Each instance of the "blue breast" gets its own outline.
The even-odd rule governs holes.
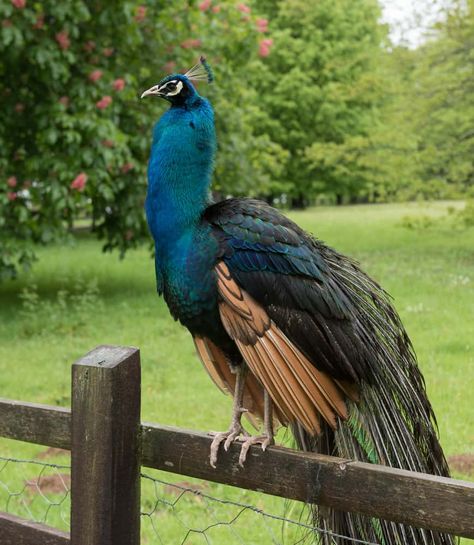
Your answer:
[[[156,268],[158,291],[163,292],[172,314],[183,322],[216,304],[214,267],[217,245],[207,228],[201,224],[201,216],[207,205],[215,150],[215,139],[212,107],[207,100],[200,98],[189,108],[170,108],[155,126],[148,175],[149,184],[145,206],[149,226],[155,242]]]

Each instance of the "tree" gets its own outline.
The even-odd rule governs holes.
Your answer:
[[[474,167],[473,163],[474,151],[474,80],[472,72],[474,57],[474,0],[453,2],[447,11],[445,20],[435,25],[433,38],[420,49],[417,69],[415,74],[418,84],[415,90],[418,98],[416,102],[416,127],[420,139],[418,158],[423,170],[423,178],[436,197],[454,196],[471,191],[474,187]]]
[[[253,14],[245,13],[237,2],[230,1],[220,4],[204,1],[151,2],[146,5],[128,0],[122,2],[79,0],[65,2],[18,0],[1,0],[0,87],[2,122],[0,128],[0,278],[15,277],[19,266],[28,266],[34,258],[33,243],[46,244],[64,237],[76,219],[86,214],[92,216],[95,233],[103,239],[105,250],[118,249],[121,253],[147,239],[143,202],[146,190],[146,164],[151,138],[151,126],[166,106],[158,101],[142,104],[138,99],[140,92],[171,71],[184,71],[197,61],[199,54],[208,52],[211,64],[215,64],[218,84],[210,93],[215,100],[220,146],[217,173],[218,187],[225,192],[263,191],[271,175],[277,172],[284,152],[263,133],[255,135],[253,118],[262,116],[246,76],[247,69],[258,57],[258,32]]]
[[[287,162],[284,177],[294,203],[303,204],[317,194],[337,195],[340,201],[344,195],[356,195],[362,191],[367,179],[364,165],[359,159],[376,117],[381,88],[375,69],[379,54],[382,29],[378,23],[379,7],[376,1],[352,2],[348,0],[323,0],[313,3],[302,0],[289,0],[285,2],[273,2],[273,10],[277,7],[277,15],[272,24],[273,49],[265,64],[259,83],[261,100],[270,114],[269,122],[264,127],[272,139],[289,152],[291,159]],[[270,11],[272,2],[267,0],[264,4]]]
[[[467,195],[472,191],[474,180],[472,158],[474,154],[474,109],[472,67],[474,56],[474,2],[451,2],[444,12],[444,16],[434,27],[425,43],[413,50],[401,47],[393,47],[382,56],[385,86],[387,92],[381,117],[372,135],[366,158],[371,165],[373,177],[373,191],[376,198],[384,200],[419,198],[454,198]]]

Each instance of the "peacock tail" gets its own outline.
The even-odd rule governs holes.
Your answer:
[[[442,476],[449,476],[449,469],[438,440],[435,415],[427,396],[423,377],[418,366],[412,345],[387,293],[358,267],[355,262],[326,247],[323,255],[331,268],[335,279],[354,304],[352,308],[358,336],[369,348],[372,360],[366,370],[368,374],[360,385],[359,401],[348,400],[349,417],[340,423],[334,432],[326,423],[320,436],[312,437],[297,424],[292,430],[299,449],[360,461],[385,465],[396,468]],[[313,506],[314,525],[329,531],[319,538],[322,544],[351,545],[353,541],[338,537],[332,537],[331,533],[347,536],[355,536],[359,539],[383,545],[451,545],[458,541],[453,536],[365,516]]]

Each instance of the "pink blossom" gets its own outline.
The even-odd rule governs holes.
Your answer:
[[[217,5],[212,7],[212,12],[215,13],[219,13],[221,10],[221,6],[219,5]]]
[[[83,191],[85,187],[88,177],[86,173],[82,172],[81,173],[77,175],[75,179],[71,182],[70,187],[72,189],[78,190],[79,191]]]
[[[16,192],[7,192],[7,199],[10,201],[15,201],[13,200],[17,199],[18,195]]]
[[[64,106],[64,107],[68,107],[70,100],[68,96],[63,96],[59,98],[58,102]]]
[[[100,109],[105,109],[112,103],[112,99],[110,96],[106,95],[107,96],[102,97],[102,99],[97,102],[96,103],[96,107]]]
[[[91,52],[96,48],[96,44],[94,41],[90,40],[84,44],[83,49],[87,52]]]
[[[26,0],[11,0],[12,5],[16,8],[18,9],[22,9],[25,8],[26,4]]]
[[[44,14],[39,14],[41,15],[38,15],[35,23],[33,26],[34,29],[42,29],[44,26]]]
[[[114,90],[118,91],[122,91],[125,87],[126,82],[125,81],[123,78],[118,78],[113,82],[113,86]]]
[[[206,11],[211,7],[212,1],[213,0],[203,0],[198,6],[199,10],[202,11]]]
[[[61,31],[55,35],[55,38],[61,49],[65,50],[69,49],[70,45],[70,42],[69,35],[68,31]]]
[[[256,27],[258,32],[260,32],[264,33],[268,31],[268,20],[263,18],[256,20]]]
[[[251,12],[251,8],[245,4],[243,3],[242,3],[237,6],[237,9],[243,13],[248,14],[252,13]]]
[[[111,148],[114,146],[114,142],[112,140],[108,139],[104,139],[101,143],[104,147]]]
[[[113,55],[114,51],[113,47],[103,48],[103,54],[105,57],[109,57]]]
[[[91,82],[97,82],[102,77],[103,73],[101,70],[95,70],[91,72],[88,77]]]
[[[23,103],[19,102],[15,104],[15,112],[20,113],[24,112],[25,106]]]
[[[129,162],[122,165],[121,170],[122,173],[125,174],[127,173],[134,168],[134,165],[131,163]]]
[[[13,188],[17,186],[17,178],[14,176],[12,176],[7,179],[7,185],[11,188]]]
[[[259,46],[259,56],[263,57],[267,57],[270,53],[271,46],[273,45],[273,40],[271,39],[264,39],[260,41]]]
[[[176,67],[176,63],[173,61],[169,61],[163,65],[163,68],[164,72],[168,73],[173,72],[174,68]]]
[[[187,49],[198,47],[201,45],[201,40],[197,39],[193,39],[191,38],[184,41],[180,44],[182,48]]]
[[[134,18],[136,22],[141,22],[146,19],[147,8],[144,6],[142,5],[137,7],[136,14]]]

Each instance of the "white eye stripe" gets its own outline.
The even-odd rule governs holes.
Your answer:
[[[177,80],[172,80],[168,82],[167,82],[162,86],[160,87],[158,91],[160,92],[165,91],[165,95],[168,96],[174,96],[180,93],[183,87],[183,83],[181,81]],[[176,84],[176,88],[172,91],[166,92],[166,89],[169,84]]]
[[[174,96],[180,93],[183,87],[183,83],[181,81],[177,81],[176,88],[174,91],[171,91],[166,94],[166,96]]]

